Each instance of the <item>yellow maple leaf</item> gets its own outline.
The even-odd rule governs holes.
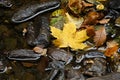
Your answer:
[[[83,42],[89,38],[87,35],[86,30],[82,30],[78,31],[76,29],[76,25],[74,23],[70,22],[65,24],[64,25],[63,30],[61,30],[52,26],[50,27],[51,29],[51,34],[57,39],[53,40],[53,44],[56,46],[60,47],[61,48],[70,47],[75,50],[80,49],[85,49],[83,48],[87,47],[87,45],[83,43]]]

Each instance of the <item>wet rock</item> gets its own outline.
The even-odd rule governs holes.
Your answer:
[[[77,71],[73,70],[75,71],[69,70],[66,76],[68,77],[64,80],[85,80],[84,76],[81,74],[77,73]]]
[[[0,73],[5,73],[7,70],[7,66],[5,65],[4,64],[1,60],[0,62]]]
[[[60,61],[53,61],[49,63],[48,67],[52,69],[64,69],[65,65],[64,66],[64,62]]]
[[[20,9],[17,13],[16,11],[11,20],[13,21],[11,22],[18,23],[24,22],[28,20],[29,20],[42,13],[55,9],[59,7],[60,6],[60,2],[56,0],[51,0],[53,1],[41,2],[43,3],[38,3],[27,5],[21,8]]]
[[[120,3],[119,5],[120,1],[118,0],[110,0],[108,4],[108,10],[109,8],[108,13],[106,16],[106,18],[112,18],[113,20],[112,21],[116,19],[120,14]]]
[[[93,50],[89,50],[89,51],[81,53],[79,51],[78,54],[76,56],[76,63],[80,63],[83,59],[96,58],[106,58],[104,54],[101,52]]]
[[[113,22],[120,14],[118,11],[111,9],[107,12],[109,13],[104,17],[107,18],[111,18]]]
[[[7,72],[7,70],[8,70],[6,61],[7,61],[5,57],[1,52],[0,54],[0,74],[3,73]]]
[[[36,31],[34,25],[33,27],[33,22],[31,22],[28,24],[27,31],[27,38],[26,36],[27,40],[27,43],[32,46],[34,45],[33,42],[36,37],[35,35]]]
[[[36,45],[44,45],[42,46],[47,47],[50,43],[50,37],[51,39],[50,35],[49,22],[49,18],[44,16],[40,16],[39,18],[38,16],[37,22],[35,22],[36,27],[40,26],[40,29],[39,29],[37,38],[34,40],[33,44]]]
[[[24,49],[20,49],[18,50],[14,50],[9,52],[8,55],[8,59],[13,60],[27,61],[30,60],[28,61],[34,60],[38,60],[39,59],[41,55],[40,54],[36,54],[33,50]]]
[[[52,60],[56,60],[63,61],[67,64],[71,62],[73,58],[73,57],[71,53],[66,51],[63,49],[49,49],[48,54],[48,55]]]
[[[120,80],[120,73],[112,73],[107,75],[99,77],[88,78],[87,80]]]
[[[78,70],[72,69],[72,67],[68,66],[66,66],[65,71],[65,80],[85,80],[85,78],[82,73]]]
[[[101,76],[106,74],[107,68],[106,64],[106,60],[102,58],[94,58],[92,59],[85,59],[82,63],[83,67],[82,65],[81,71],[83,72],[83,74],[90,76]]]
[[[5,7],[11,7],[12,6],[12,2],[9,0],[0,0],[0,5],[1,5]]]
[[[119,5],[120,1],[120,0],[110,0],[109,3],[108,7],[111,7],[109,8],[119,10],[120,8],[120,3]]]
[[[78,56],[77,54],[76,59],[76,63],[79,63],[81,65],[80,69],[83,74],[90,76],[101,76],[106,74],[107,67],[107,63],[106,58],[102,52],[96,51],[91,51],[93,50],[89,51],[88,51],[83,54],[81,54]]]
[[[50,62],[48,66],[48,71],[50,69],[51,70],[49,74],[49,77],[48,75],[46,80],[53,80],[53,79],[57,80],[55,79],[59,80],[63,80],[64,78],[64,71],[65,63],[61,61],[54,61]],[[46,68],[46,70],[47,70],[47,69]]]
[[[44,47],[47,47],[50,43],[50,36],[51,38],[50,34],[49,25],[49,21],[48,17],[43,16],[39,16],[35,21],[34,23],[30,23],[28,28],[27,29],[28,33],[27,31],[27,40],[28,44],[32,46],[41,45]]]
[[[73,57],[70,52],[65,51],[64,49],[50,48],[49,47],[48,53],[48,57],[53,60],[49,63],[47,68],[45,69],[47,70],[51,70],[49,75],[47,79],[48,80],[54,80],[52,79],[59,80],[63,80],[65,76],[64,71],[64,69],[65,65],[66,65],[71,62],[71,61],[73,58]]]

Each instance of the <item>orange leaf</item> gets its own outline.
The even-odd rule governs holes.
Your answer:
[[[107,42],[107,48],[105,52],[105,55],[108,57],[114,56],[114,53],[115,55],[117,51],[119,47],[118,48],[118,43],[115,41],[111,41]]]
[[[104,27],[100,27],[99,30],[98,29],[95,33],[94,40],[95,44],[97,47],[103,45],[106,40],[106,32]]]
[[[106,49],[105,54],[107,57],[111,57],[112,56],[117,52],[118,48],[117,44],[116,46],[112,47]]]

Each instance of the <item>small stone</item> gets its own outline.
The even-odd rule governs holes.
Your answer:
[[[89,78],[85,80],[120,80],[120,73],[112,73],[104,76],[98,77]]]

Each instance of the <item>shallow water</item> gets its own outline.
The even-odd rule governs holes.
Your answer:
[[[7,65],[7,69],[4,73],[0,73],[0,80],[48,80],[46,79],[50,73],[50,71],[45,71],[46,67],[47,67],[50,60],[48,57],[44,56],[43,56],[39,59],[35,61],[15,61],[9,60],[6,56],[6,55],[8,52],[9,51],[19,49],[33,49],[33,46],[30,46],[27,42],[26,36],[24,36],[23,31],[25,29],[29,26],[32,21],[34,24],[33,26],[35,26],[39,27],[41,25],[35,23],[37,23],[39,22],[41,16],[45,16],[49,18],[49,16],[52,11],[47,12],[39,15],[25,22],[21,23],[13,23],[11,20],[11,18],[15,12],[28,4],[31,4],[35,2],[40,3],[44,1],[49,1],[47,0],[11,0],[12,4],[13,4],[12,7],[8,8],[1,6],[0,7],[0,40],[0,62],[1,60],[6,67]],[[66,69],[69,73],[70,74],[66,76],[72,77],[70,76],[74,74],[77,75],[78,77],[78,72],[73,70],[72,69],[71,67],[79,65],[80,68],[80,65],[76,63],[75,62],[73,57],[73,62],[70,63],[72,64],[69,64],[67,68],[70,68],[70,72],[69,72],[69,69]],[[63,57],[63,59],[64,59],[66,60],[67,59]],[[36,28],[36,32],[38,31]],[[60,56],[62,55],[58,55],[58,57]],[[114,64],[110,64],[111,66]],[[58,80],[57,78],[54,80]],[[39,34],[37,33],[36,33],[37,35]],[[73,54],[76,55],[78,54]],[[60,0],[62,1],[64,0]],[[69,55],[68,57],[70,57]],[[71,73],[72,72],[74,73]],[[80,78],[80,75],[79,76]]]
[[[46,64],[48,61],[49,60],[45,57],[33,62],[34,61],[29,62],[25,62],[13,61],[8,60],[5,56],[6,56],[5,52],[6,52],[17,49],[31,49],[31,46],[28,45],[26,41],[26,39],[23,35],[23,29],[27,27],[30,22],[34,22],[34,21],[36,17],[26,22],[18,24],[12,23],[11,20],[12,15],[19,9],[24,6],[29,3],[35,2],[40,3],[43,1],[48,1],[46,0],[11,0],[13,5],[12,6],[11,8],[6,8],[2,6],[0,8],[0,19],[1,17],[0,22],[0,55],[3,57],[0,57],[0,61],[2,58],[4,62],[4,65],[6,65],[8,69],[7,70],[5,73],[1,73],[0,76],[0,80],[41,80],[45,78],[43,78],[46,74],[43,75],[44,71],[45,66],[46,68]],[[49,15],[45,13],[43,14],[41,15]]]

